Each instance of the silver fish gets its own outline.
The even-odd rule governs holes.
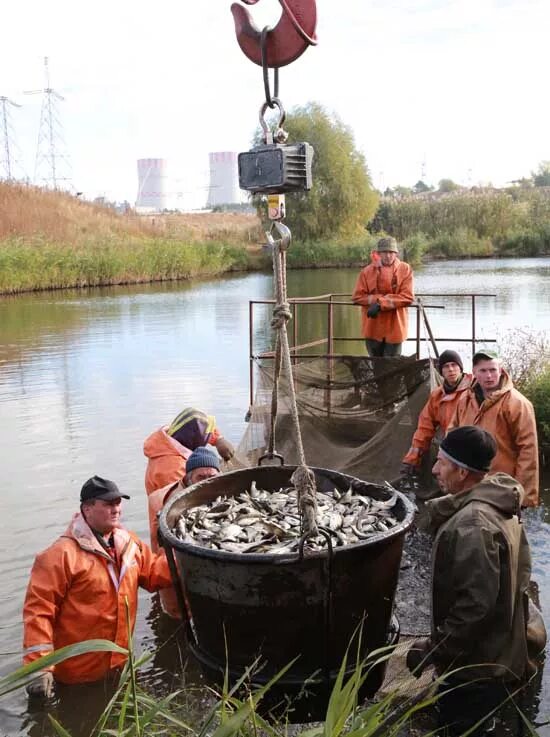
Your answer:
[[[262,553],[289,554],[298,551],[301,537],[301,517],[298,502],[298,493],[294,487],[283,487],[272,492],[259,488],[253,480],[250,487],[232,497],[219,496],[213,501],[185,511],[177,521],[173,530],[175,534],[186,542],[207,548],[241,554]],[[369,496],[355,493],[351,487],[344,492],[336,488],[330,492],[317,492],[317,523],[330,533],[335,547],[359,543],[373,536],[390,530],[398,524],[394,509],[398,498],[394,489],[387,485],[391,495],[387,500],[375,499]],[[322,550],[327,544],[325,538],[320,536],[307,540],[306,547],[310,550]]]

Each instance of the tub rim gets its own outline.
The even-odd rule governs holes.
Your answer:
[[[297,465],[271,466],[265,465],[239,469],[215,476],[180,490],[173,495],[163,507],[159,520],[159,530],[163,539],[175,552],[188,554],[196,557],[240,564],[291,564],[300,561],[319,560],[327,557],[328,550],[308,551],[301,560],[297,552],[285,554],[277,553],[238,553],[207,548],[183,541],[172,532],[167,521],[168,514],[178,501],[192,492],[211,486],[222,477],[236,477],[244,472],[251,473],[255,471],[275,468],[288,470],[290,478]],[[366,547],[373,547],[384,544],[405,534],[412,524],[415,512],[415,506],[403,493],[395,489],[399,502],[404,506],[404,518],[390,530],[382,531],[363,541],[333,548],[333,556],[340,555]],[[356,485],[366,485],[380,489],[383,500],[384,492],[390,493],[385,486],[371,482],[334,470],[308,466],[317,475],[323,475],[330,479],[335,474],[349,482],[352,489]]]

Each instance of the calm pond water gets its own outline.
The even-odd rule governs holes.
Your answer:
[[[61,534],[76,507],[81,482],[95,473],[113,479],[133,497],[124,506],[125,525],[148,539],[142,441],[152,430],[170,420],[183,406],[194,405],[214,414],[225,435],[237,444],[245,428],[244,418],[248,405],[248,300],[271,298],[272,282],[270,275],[251,273],[207,282],[66,291],[0,299],[0,441],[2,490],[0,512],[3,519],[0,550],[0,646],[2,675],[20,664],[22,602],[33,556]],[[496,293],[496,298],[479,298],[478,333],[488,339],[513,328],[547,329],[550,324],[550,259],[438,262],[416,272],[416,292]],[[534,578],[538,581],[545,618],[550,623],[550,546],[548,532],[549,492],[547,488],[541,508],[528,519],[534,558]],[[290,271],[287,285],[290,296],[352,292],[357,269]],[[428,310],[436,336],[470,336],[471,322],[469,300],[457,298],[446,299],[431,297],[424,302],[445,305],[445,310]],[[0,735],[28,733],[25,694],[17,692],[0,701]],[[163,627],[150,595],[141,596],[136,638],[141,647],[155,646]],[[359,313],[355,307],[336,308],[335,335],[342,337],[359,337]],[[316,308],[300,319],[300,342],[311,339],[326,319],[326,308]],[[258,308],[254,336],[256,351],[267,348],[270,338],[267,308]],[[545,676],[541,690],[540,722],[550,716],[550,680]],[[149,666],[151,682],[162,681],[162,662]],[[362,343],[344,342],[336,348],[363,352]],[[469,346],[463,346],[463,355],[469,355]]]

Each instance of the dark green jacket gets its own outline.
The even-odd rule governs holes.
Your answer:
[[[526,627],[528,616],[527,590],[531,571],[530,551],[520,519],[520,506],[523,490],[520,484],[507,474],[499,473],[487,477],[468,492],[447,496],[427,502],[428,523],[435,535],[432,557],[432,656],[439,673],[458,667],[484,664],[481,669],[469,667],[455,676],[459,679],[469,680],[476,677],[500,677],[508,681],[525,677],[528,665],[528,653]]]

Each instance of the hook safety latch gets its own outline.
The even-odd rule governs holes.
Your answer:
[[[317,17],[315,0],[278,0],[283,8],[282,16],[274,28],[267,33],[266,58],[267,66],[273,68],[279,68],[287,65],[299,58],[310,45],[316,45],[317,41],[315,34]],[[233,15],[238,43],[244,54],[257,65],[262,66],[261,39],[261,31],[254,23],[248,10],[238,3],[232,3],[231,10]],[[242,0],[248,5],[256,4],[259,0]]]

